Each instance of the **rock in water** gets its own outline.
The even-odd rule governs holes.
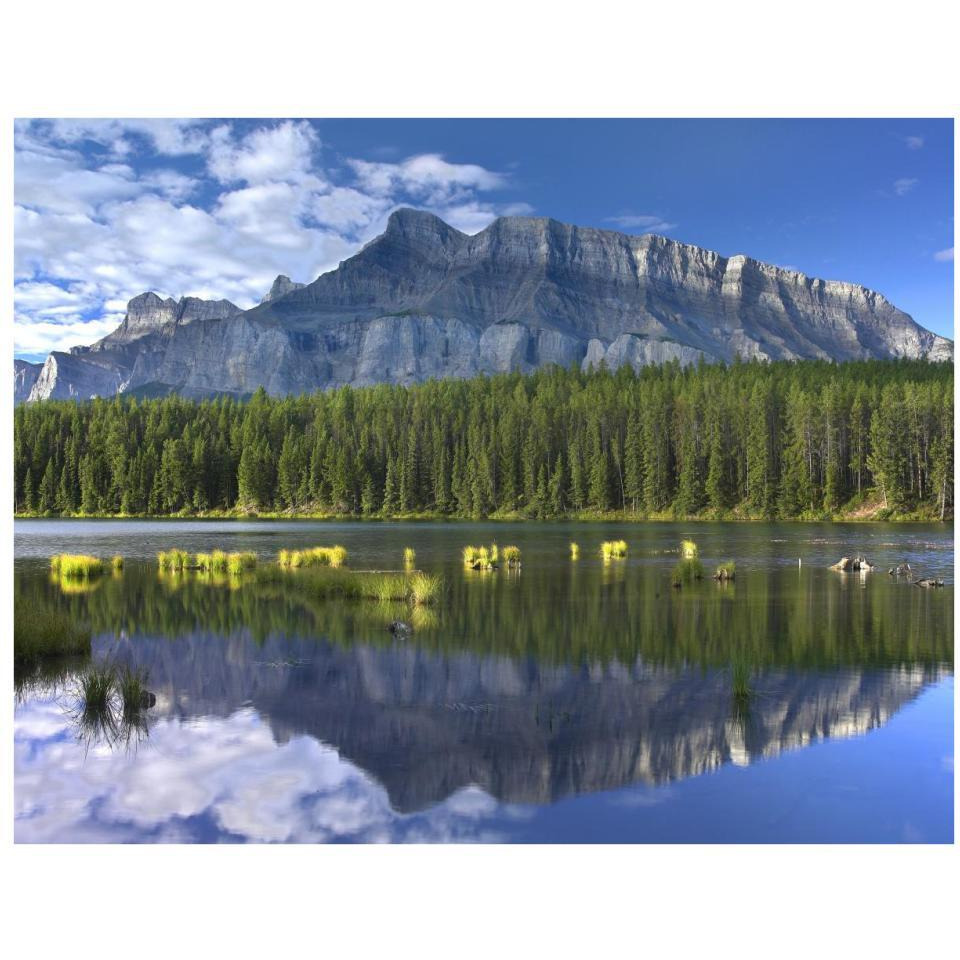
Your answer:
[[[877,293],[854,284],[816,279],[740,255],[730,257],[655,235],[636,236],[569,225],[545,218],[501,217],[474,236],[461,233],[430,213],[406,209],[391,214],[386,231],[354,256],[306,286],[279,275],[262,303],[244,312],[227,301],[164,300],[150,292],[133,299],[121,327],[96,344],[50,355],[29,391],[28,398],[104,396],[119,392],[246,395],[260,387],[279,395],[349,384],[412,383],[432,377],[461,377],[512,370],[529,371],[545,364],[607,366],[744,358],[779,359],[952,358],[953,342],[927,331]],[[20,388],[33,376],[24,370]]]

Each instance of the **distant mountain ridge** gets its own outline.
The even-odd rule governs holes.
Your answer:
[[[52,352],[38,372],[19,360],[15,373],[15,400],[99,396],[135,391],[200,397],[223,393],[245,396],[261,386],[279,395],[350,384],[411,383],[434,377],[461,377],[512,370],[528,371],[544,364],[633,366],[670,361],[780,359],[953,358],[953,343],[925,329],[879,294],[858,285],[817,279],[739,255],[730,257],[652,234],[637,236],[569,225],[545,218],[501,217],[475,236],[463,234],[430,213],[403,208],[391,215],[385,232],[340,266],[304,286],[280,275],[260,304],[245,312],[227,300],[166,299],[149,292],[132,299],[119,329],[91,346]]]

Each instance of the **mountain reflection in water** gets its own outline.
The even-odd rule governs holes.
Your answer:
[[[22,690],[15,718],[16,838],[22,841],[145,840],[499,840],[546,806],[579,796],[631,789],[636,803],[668,802],[672,785],[723,768],[744,766],[819,742],[857,736],[880,727],[926,689],[951,676],[952,597],[878,579],[866,589],[823,571],[811,571],[800,589],[794,570],[754,571],[726,589],[710,583],[673,595],[653,573],[580,569],[546,580],[450,576],[444,605],[422,618],[410,639],[395,639],[385,629],[396,608],[341,602],[312,603],[270,584],[210,585],[192,577],[162,579],[149,565],[136,565],[88,594],[62,594],[39,572],[17,574],[15,602],[53,604],[94,626],[94,657],[113,657],[146,668],[157,699],[144,740],[122,748],[79,741],[62,693],[39,682]],[[732,697],[732,663],[747,663],[751,688],[744,704]]]

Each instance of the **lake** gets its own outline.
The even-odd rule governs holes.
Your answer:
[[[698,524],[374,523],[30,520],[15,522],[15,603],[28,609],[59,608],[93,630],[93,656],[144,667],[157,700],[142,724],[101,737],[77,721],[76,662],[17,678],[15,709],[15,837],[18,842],[461,842],[952,842],[953,836],[953,531],[951,525],[702,523]],[[352,569],[401,569],[403,547],[415,548],[417,567],[445,579],[440,603],[419,609],[361,601],[307,599],[282,584],[158,572],[158,550],[253,550],[264,564],[282,549],[344,544]],[[84,589],[51,581],[48,558],[58,552],[125,556],[122,575],[106,574]],[[522,569],[481,572],[463,569],[461,547],[494,542],[521,547]],[[708,578],[673,590],[670,575],[682,537],[696,540]],[[886,571],[903,560],[919,575],[945,578],[943,589],[923,589]],[[860,554],[877,564],[875,572],[843,574],[826,569],[840,557]],[[628,542],[627,558],[604,563],[598,552],[602,539]],[[708,577],[718,561],[736,560],[736,580],[719,584]],[[411,634],[396,638],[386,627],[395,617],[411,621]],[[569,541],[580,544],[580,559],[570,560]]]

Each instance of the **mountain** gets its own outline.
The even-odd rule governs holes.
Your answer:
[[[243,312],[227,301],[173,300],[146,293],[131,301],[121,327],[93,346],[50,355],[29,394],[29,400],[134,391],[202,396],[220,393],[247,394],[262,386],[275,395],[349,384],[410,383],[423,379],[531,369],[546,363],[616,366],[742,358],[780,359],[953,358],[953,342],[927,331],[877,293],[855,284],[816,279],[739,255],[730,257],[655,235],[632,236],[539,218],[501,217],[475,236],[463,234],[429,213],[404,208],[391,215],[385,232],[340,266],[304,286],[279,276],[261,304]]]
[[[15,358],[14,363],[14,403],[18,404],[26,401],[44,365],[37,363],[33,363]]]

